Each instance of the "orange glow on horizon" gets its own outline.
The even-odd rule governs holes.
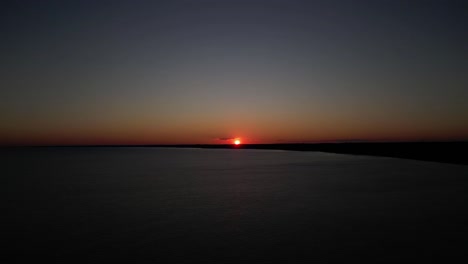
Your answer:
[[[234,142],[235,145],[240,145],[241,143],[242,142],[238,139],[237,138]]]

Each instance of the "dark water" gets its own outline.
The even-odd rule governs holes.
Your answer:
[[[2,248],[2,263],[46,260],[50,263],[299,263],[307,262],[328,263],[389,263],[440,262],[461,263],[468,260],[468,166],[454,165],[396,159],[304,152],[245,150],[158,149],[152,148],[43,148],[45,149],[1,150],[2,180],[2,240],[9,244]]]

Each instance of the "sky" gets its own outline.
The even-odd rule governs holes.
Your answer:
[[[468,3],[464,1],[402,1],[394,0],[354,1],[236,0],[136,1],[7,1],[0,2],[0,145],[121,144],[180,144],[231,143],[233,138],[241,138],[243,143],[279,143],[292,142],[468,140]]]

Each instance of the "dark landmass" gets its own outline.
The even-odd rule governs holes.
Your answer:
[[[252,149],[292,150],[293,151],[316,151],[343,154],[364,155],[390,157],[428,161],[468,165],[468,142],[401,142],[399,143],[331,143],[303,144],[299,143],[295,144],[246,144],[237,146],[235,145],[174,145],[169,147],[186,147],[209,148],[229,148]]]
[[[110,146],[106,145],[105,147],[155,147],[176,148],[195,148],[218,149],[262,149],[279,150],[302,151],[317,151],[331,153],[376,156],[400,158],[427,161],[447,163],[468,165],[468,141],[462,141],[460,142],[395,142],[377,143],[373,142],[333,143],[289,143],[267,144],[244,144],[240,145],[226,144],[205,144],[151,145],[114,145]],[[92,146],[95,147],[103,147],[105,146]]]
[[[196,148],[213,148],[250,149],[265,149],[280,150],[303,151],[316,151],[343,154],[364,155],[390,157],[428,161],[468,165],[468,142],[400,142],[396,143],[323,143],[309,144],[305,143],[281,144],[260,144],[226,145],[166,145],[163,147]]]

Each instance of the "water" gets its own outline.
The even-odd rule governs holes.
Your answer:
[[[3,263],[46,260],[50,263],[298,263],[306,262],[329,263],[357,262],[390,263],[468,260],[465,252],[468,248],[468,215],[467,208],[468,166],[385,158],[320,153],[259,150],[212,150],[190,149],[126,148],[41,148],[1,151],[2,178],[2,238],[9,243],[3,250]]]

